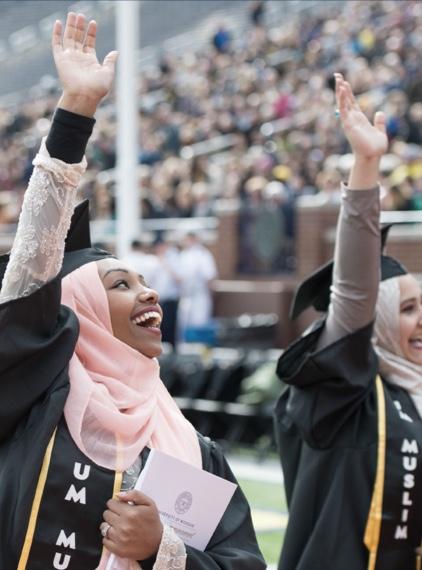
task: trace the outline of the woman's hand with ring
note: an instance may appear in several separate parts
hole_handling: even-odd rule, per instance
[[[103,537],[103,545],[111,552],[120,557],[138,561],[147,559],[157,553],[161,542],[163,527],[154,501],[139,491],[132,490],[126,493],[119,493],[116,498],[110,499],[107,503],[107,509],[103,515],[104,521],[100,526]],[[109,525],[103,530],[106,524]]]
[[[100,531],[103,538],[108,538],[108,533],[111,527],[110,523],[104,522],[100,524]]]

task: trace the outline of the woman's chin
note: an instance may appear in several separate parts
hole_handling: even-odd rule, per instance
[[[414,364],[422,366],[422,349],[418,348],[411,347],[407,352],[406,356],[408,360]]]
[[[163,350],[163,349],[161,341],[157,346],[145,348],[145,347],[140,348],[136,349],[144,356],[148,358],[157,358],[161,355]]]

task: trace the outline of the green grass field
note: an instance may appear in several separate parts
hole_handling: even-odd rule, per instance
[[[287,522],[287,509],[283,489],[280,484],[240,479],[239,483],[251,506],[254,525],[257,535],[259,544],[267,564],[277,564]]]

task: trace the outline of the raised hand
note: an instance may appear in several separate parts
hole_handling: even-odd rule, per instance
[[[87,26],[85,16],[71,12],[67,16],[66,24],[63,33],[61,21],[56,21],[53,28],[52,41],[53,54],[57,70],[63,89],[63,95],[59,105],[71,111],[92,117],[98,104],[108,93],[113,82],[117,52],[113,51],[106,56],[102,64],[98,62],[95,49],[96,39],[96,22],[91,20]]]
[[[343,79],[341,74],[335,73],[336,87],[336,99],[344,132],[352,148],[353,153],[357,156],[367,159],[379,159],[386,151],[388,147],[388,141],[385,124],[385,118],[383,112],[376,112],[373,125],[372,125],[360,108],[355,98],[349,83]]]

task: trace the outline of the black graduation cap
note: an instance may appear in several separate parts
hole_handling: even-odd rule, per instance
[[[73,213],[69,230],[65,242],[65,252],[68,252],[92,247],[91,243],[89,223],[89,200],[86,199],[76,206]]]
[[[290,309],[290,318],[295,319],[307,308],[312,307],[318,311],[324,312],[328,310],[330,299],[330,288],[332,283],[333,271],[333,261],[330,261],[319,268],[300,284],[297,289]],[[393,277],[403,275],[408,273],[404,266],[392,257],[381,254],[381,279],[382,281]],[[381,229],[381,252],[384,249],[389,230],[393,224],[388,224]]]
[[[91,243],[89,223],[89,200],[85,200],[75,207],[70,226],[65,242],[65,251],[61,273],[62,277],[68,274],[77,268],[91,261],[95,261],[107,257],[113,257],[110,253],[100,249],[91,247]],[[9,260],[9,254],[0,255],[0,286],[3,279],[7,264]]]

